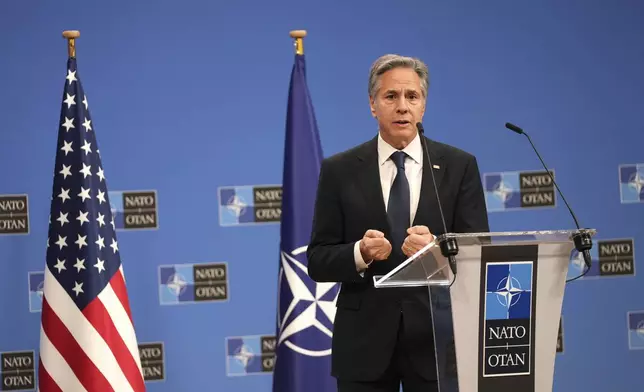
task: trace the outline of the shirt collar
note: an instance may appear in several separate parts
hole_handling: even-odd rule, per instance
[[[421,164],[422,160],[422,148],[419,134],[417,132],[416,135],[412,141],[402,150],[404,152],[417,163]],[[398,150],[386,142],[382,137],[380,133],[378,133],[378,157],[379,165],[383,165],[390,157],[394,152],[398,151]]]

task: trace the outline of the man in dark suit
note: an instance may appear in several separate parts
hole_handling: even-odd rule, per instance
[[[431,169],[425,159],[422,143],[416,125],[423,118],[429,82],[427,67],[418,59],[386,54],[372,65],[369,80],[369,94],[371,111],[378,123],[378,136],[363,144],[325,159],[321,166],[311,239],[307,251],[309,277],[318,282],[341,282],[341,288],[337,302],[332,348],[332,375],[338,378],[338,392],[398,392],[401,382],[405,392],[438,391],[430,308],[427,287],[374,289],[372,276],[385,274],[432,241],[433,237],[444,232],[432,182]],[[448,232],[489,232],[485,201],[477,162],[474,156],[459,149],[426,138]]]

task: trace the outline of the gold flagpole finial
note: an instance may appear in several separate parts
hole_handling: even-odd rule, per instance
[[[76,30],[67,30],[63,32],[63,37],[67,39],[68,41],[68,47],[69,57],[75,57],[76,55],[75,44],[75,39],[79,37],[80,36],[80,32]]]
[[[304,54],[303,45],[303,39],[307,34],[306,30],[294,30],[290,32],[290,36],[295,39],[295,42],[296,52],[299,56]]]

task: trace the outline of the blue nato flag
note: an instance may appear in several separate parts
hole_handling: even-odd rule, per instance
[[[296,54],[291,76],[288,101],[285,142],[279,267],[277,313],[276,354],[273,376],[273,392],[319,392],[336,391],[336,380],[330,375],[331,363],[331,344],[335,307],[339,286],[335,283],[316,283],[309,278],[307,270],[306,248],[310,237],[319,172],[323,156],[312,102],[306,81],[305,58],[303,54]]]

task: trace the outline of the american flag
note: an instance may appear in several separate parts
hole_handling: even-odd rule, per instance
[[[56,153],[44,282],[40,339],[39,388],[41,392],[63,391],[68,392],[145,391],[137,341],[133,325],[113,218],[111,211],[105,177],[87,101],[78,75],[75,57],[69,57],[67,65],[67,75],[65,80]]]

